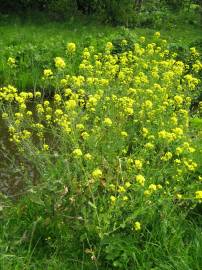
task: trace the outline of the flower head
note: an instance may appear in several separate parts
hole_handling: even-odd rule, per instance
[[[71,54],[75,52],[76,51],[76,47],[75,43],[70,42],[70,43],[67,44],[67,52]]]
[[[54,59],[55,63],[55,67],[59,69],[64,69],[66,65],[64,60],[62,59],[64,58],[58,57],[57,57]]]
[[[47,77],[45,78],[50,77],[54,74],[53,73],[51,69],[50,69],[45,69],[43,73],[44,73],[44,77]]]
[[[107,126],[111,126],[112,124],[112,120],[109,118],[105,118],[104,120],[104,124]]]
[[[136,176],[136,182],[141,185],[144,186],[145,179],[144,176],[139,174],[139,175]]]
[[[141,223],[138,221],[137,220],[134,224],[134,229],[137,231],[141,230]]]
[[[92,176],[95,178],[100,178],[102,175],[102,171],[98,168],[96,169],[92,172]]]
[[[74,157],[81,157],[83,155],[81,150],[79,148],[75,148],[77,149],[74,149],[72,153],[73,153]]]

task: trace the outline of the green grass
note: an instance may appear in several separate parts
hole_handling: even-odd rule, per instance
[[[105,25],[101,24],[94,19],[89,19],[86,17],[80,17],[70,18],[69,21],[59,22],[50,21],[46,18],[39,17],[39,19],[35,18],[29,20],[28,18],[24,19],[16,17],[7,17],[9,18],[0,20],[1,46],[2,44],[1,51],[7,46],[21,42],[29,43],[38,44],[48,43],[49,39],[54,39],[54,42],[69,41],[74,41],[76,42],[81,41],[85,46],[85,41],[89,36],[96,39],[105,37],[108,38],[112,35],[118,33],[122,27],[113,27],[109,25]],[[156,31],[161,31],[162,36],[166,38],[170,42],[179,42],[181,45],[190,43],[201,38],[202,29],[200,25],[183,24],[180,22],[176,25],[164,25],[160,28],[156,29],[152,28],[141,28],[135,27],[130,29],[130,32],[140,35],[144,35],[149,38]],[[99,43],[99,39],[95,42]]]
[[[39,19],[23,20],[17,17],[10,17],[0,20],[0,85],[5,85],[9,83],[14,84],[20,89],[35,89],[41,86],[41,77],[43,69],[48,67],[55,57],[63,55],[65,48],[67,42],[73,42],[77,43],[80,49],[90,45],[100,48],[108,41],[120,36],[126,35],[126,31],[124,31],[122,27],[114,27],[100,24],[94,20],[94,21],[82,17],[80,18],[70,18],[70,20],[66,22],[51,22],[46,19],[39,16]],[[155,31],[161,31],[162,37],[166,39],[176,47],[181,47],[186,48],[196,42],[201,40],[202,32],[201,27],[197,25],[183,25],[179,23],[178,25],[165,26],[161,29],[138,28],[130,29],[129,34],[135,36],[145,36],[149,41]],[[9,56],[16,57],[19,68],[15,75],[11,74],[7,67],[7,60]]]

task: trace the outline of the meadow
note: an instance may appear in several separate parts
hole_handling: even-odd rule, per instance
[[[202,105],[201,97],[202,81],[201,43],[202,31],[200,25],[182,24],[167,26],[160,29],[115,27],[104,25],[86,17],[72,18],[67,22],[51,22],[42,17],[33,21],[11,16],[1,16],[0,21],[0,165],[1,187],[0,200],[0,270],[42,269],[57,270],[76,269],[89,270],[93,269],[162,270],[201,270],[202,260],[202,121],[201,117]]]

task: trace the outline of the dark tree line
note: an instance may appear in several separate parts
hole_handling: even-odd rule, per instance
[[[181,8],[192,3],[196,3],[201,4],[202,2],[201,0],[145,0],[0,0],[0,5],[1,11],[13,10],[17,10],[21,8],[26,9],[28,8],[45,9],[52,5],[57,6],[75,6],[78,10],[82,10],[84,12],[94,12],[100,9],[105,8],[108,6],[119,6],[121,9],[128,5],[133,6],[135,10],[140,10],[143,5],[151,4],[155,6],[164,5],[174,8]]]
[[[178,11],[182,9],[189,9],[192,4],[196,4],[201,5],[201,14],[202,12],[202,0],[0,0],[0,13],[7,13],[12,12],[39,11],[45,12],[48,14],[56,15],[60,17],[72,15],[78,12],[89,15],[92,14],[98,15],[104,19],[102,20],[113,22],[121,22],[130,20],[134,14],[136,14],[146,10],[149,12],[153,10],[159,10],[163,8],[169,9],[173,11]]]

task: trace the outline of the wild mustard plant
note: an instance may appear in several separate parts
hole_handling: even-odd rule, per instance
[[[198,53],[194,48],[190,49],[193,59],[193,64],[189,66],[170,55],[166,41],[160,39],[160,33],[156,32],[153,43],[146,44],[143,36],[134,46],[132,50],[122,52],[118,54],[113,53],[114,44],[108,42],[103,52],[98,52],[92,47],[84,49],[80,56],[81,61],[78,65],[77,73],[71,75],[68,71],[76,52],[76,46],[73,42],[66,45],[67,56],[54,58],[55,69],[46,69],[41,73],[48,86],[50,76],[56,87],[52,98],[47,99],[45,92],[19,92],[15,87],[10,85],[0,88],[0,99],[3,119],[7,123],[11,143],[17,144],[20,152],[32,161],[36,159],[40,163],[39,170],[42,176],[50,177],[52,169],[59,161],[61,165],[59,172],[62,182],[61,192],[56,192],[54,196],[54,209],[63,216],[71,214],[81,217],[82,226],[76,218],[75,225],[85,232],[87,242],[91,241],[95,249],[95,258],[100,256],[104,239],[119,232],[128,234],[137,241],[141,241],[142,235],[146,235],[150,227],[151,217],[168,200],[174,207],[177,198],[178,203],[190,200],[194,203],[201,202],[202,197],[201,184],[197,170],[200,165],[194,159],[195,146],[192,142],[189,129],[190,123],[190,103],[199,93],[200,80],[197,75],[202,69],[202,64],[198,58]],[[69,188],[65,198],[61,198],[62,190],[64,186]],[[127,41],[123,39],[121,46],[127,45]]]

